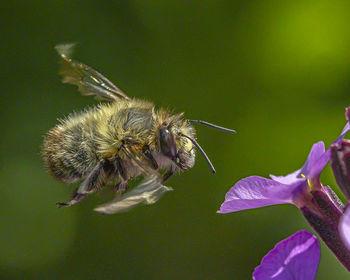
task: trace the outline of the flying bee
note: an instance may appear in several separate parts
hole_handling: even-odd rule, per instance
[[[215,169],[208,157],[196,140],[196,134],[192,123],[205,125],[229,133],[236,132],[201,120],[192,120],[184,119],[184,113],[172,114],[166,109],[156,109],[152,103],[136,99],[132,99],[101,74],[92,68],[80,62],[71,59],[73,45],[60,45],[55,48],[60,56],[60,73],[63,77],[63,82],[78,86],[78,90],[84,95],[93,95],[107,102],[81,112],[70,115],[49,131],[45,137],[42,149],[43,157],[48,172],[58,180],[68,183],[82,181],[70,201],[57,203],[58,207],[71,206],[79,202],[89,194],[99,190],[108,184],[113,184],[117,192],[116,199],[94,209],[99,212],[109,214],[127,210],[141,203],[150,204],[158,200],[163,193],[172,189],[162,185],[166,180],[175,173],[179,171],[185,171],[193,167],[197,148],[215,174]],[[128,180],[143,175],[143,181],[130,191],[125,192],[128,188]]]

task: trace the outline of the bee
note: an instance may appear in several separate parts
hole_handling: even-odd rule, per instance
[[[99,212],[109,214],[128,210],[139,204],[151,204],[155,202],[166,192],[172,189],[163,185],[174,173],[185,171],[194,166],[197,149],[209,165],[210,169],[215,173],[215,168],[204,151],[196,140],[196,133],[192,124],[199,124],[211,127],[229,133],[235,133],[235,131],[200,120],[193,120],[185,119],[183,113],[173,114],[165,109],[158,109],[150,102],[131,98],[100,73],[88,66],[71,58],[73,44],[55,46],[60,58],[60,73],[63,77],[62,82],[78,86],[78,90],[85,96],[92,95],[107,102],[98,105],[78,113],[73,113],[63,120],[46,134],[42,148],[43,159],[48,172],[55,178],[66,183],[82,181],[69,202],[57,202],[58,207],[66,207],[74,205],[82,200],[88,195],[101,189],[108,184],[113,184],[116,191],[116,198],[112,201],[94,209]],[[130,191],[127,191],[129,180],[142,175],[143,180]]]

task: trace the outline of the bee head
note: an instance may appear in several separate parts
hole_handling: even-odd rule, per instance
[[[193,167],[195,160],[195,152],[194,147],[192,142],[186,138],[182,136],[183,134],[188,135],[195,138],[195,130],[188,121],[182,119],[182,114],[170,117],[162,123],[161,127],[160,125],[158,136],[159,150],[163,155],[171,159],[180,169],[185,170],[189,168]]]
[[[167,116],[161,124],[158,135],[159,151],[165,156],[171,159],[180,169],[184,170],[193,167],[195,160],[195,147],[197,148],[208,164],[212,172],[216,172],[214,167],[206,153],[195,139],[196,135],[195,130],[191,123],[201,124],[227,133],[235,134],[237,131],[226,128],[201,120],[183,120],[183,114],[173,116]]]

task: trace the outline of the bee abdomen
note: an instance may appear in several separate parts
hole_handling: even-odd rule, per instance
[[[94,143],[92,136],[84,135],[82,125],[76,124],[77,125],[67,128],[61,125],[57,126],[49,131],[44,141],[43,148],[43,156],[46,167],[52,176],[64,182],[73,182],[84,178],[93,168],[99,161],[94,148]]]

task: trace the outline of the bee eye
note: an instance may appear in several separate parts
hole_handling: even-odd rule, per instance
[[[171,158],[171,159],[175,159],[176,155],[176,146],[173,134],[166,128],[161,128],[159,134],[159,140],[161,152],[165,155]]]

